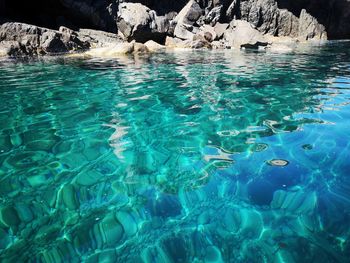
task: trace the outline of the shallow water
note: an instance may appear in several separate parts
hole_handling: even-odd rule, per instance
[[[292,53],[215,51],[170,52],[151,56],[112,60],[55,58],[35,61],[0,61],[0,262],[292,262],[350,262],[350,42],[339,42],[316,47],[303,47]]]

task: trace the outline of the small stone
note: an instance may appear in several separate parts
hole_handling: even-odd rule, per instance
[[[312,150],[313,148],[314,147],[310,144],[306,144],[301,147],[305,150]]]
[[[286,166],[290,163],[286,160],[278,159],[275,159],[267,161],[268,164],[272,166],[279,166],[281,167]]]

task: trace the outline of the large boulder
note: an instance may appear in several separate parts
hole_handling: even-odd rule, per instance
[[[200,18],[203,13],[203,11],[200,6],[196,1],[192,0],[190,0],[186,6],[181,10],[179,14],[175,17],[174,21],[176,24],[174,31],[174,36],[181,39],[186,40],[192,40],[193,36],[198,32],[198,25],[195,25],[196,21]]]
[[[118,34],[124,38],[128,41],[136,40],[137,42],[141,42],[143,43],[149,40],[153,40],[159,42],[164,42],[166,34],[169,28],[169,20],[164,16],[157,16],[156,12],[143,5],[139,3],[121,3],[119,6],[119,10],[117,20]]]
[[[74,31],[57,31],[22,23],[8,22],[10,23],[5,23],[0,26],[0,42],[4,49],[6,49],[7,54],[11,56],[50,54],[87,49],[91,46],[89,43],[80,40]]]
[[[268,43],[264,36],[247,21],[238,20],[234,20],[230,25],[229,29],[227,29],[224,35],[224,39],[227,45],[234,48],[257,48],[260,46],[267,46]]]

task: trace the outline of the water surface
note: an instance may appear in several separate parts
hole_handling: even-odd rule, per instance
[[[55,58],[31,61],[0,61],[0,262],[250,262],[350,262],[350,42],[338,42],[316,47],[303,47],[291,53],[216,51],[171,52],[149,56],[126,57],[112,60]]]

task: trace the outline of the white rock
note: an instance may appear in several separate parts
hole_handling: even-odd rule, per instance
[[[119,56],[122,54],[129,54],[133,52],[134,48],[134,43],[119,43],[121,44],[114,45],[109,47],[97,48],[92,49],[86,52],[85,54],[89,56],[98,57],[112,57]]]
[[[149,49],[149,51],[155,52],[154,51],[164,50],[166,47],[164,45],[160,45],[160,44],[152,40],[147,41],[144,45]]]

